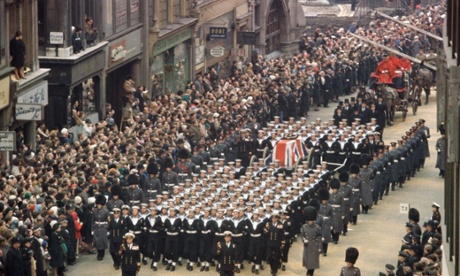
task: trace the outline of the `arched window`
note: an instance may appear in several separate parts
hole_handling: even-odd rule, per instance
[[[281,22],[283,11],[282,5],[279,0],[274,0],[271,4],[269,10],[266,25],[266,54],[269,54],[273,52],[281,49],[280,45],[281,37]]]

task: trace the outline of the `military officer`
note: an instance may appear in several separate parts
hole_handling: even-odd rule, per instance
[[[112,257],[113,263],[115,270],[119,270],[121,262],[118,252],[122,244],[126,229],[124,220],[120,216],[121,211],[118,207],[113,209],[113,214],[110,220],[108,227],[109,234],[110,244],[109,250]]]
[[[271,272],[272,276],[276,276],[280,262],[281,252],[284,248],[285,244],[285,238],[283,225],[279,221],[279,214],[274,212],[271,216],[271,222],[266,222],[264,231],[267,236],[267,258],[271,268]]]
[[[281,211],[280,214],[280,223],[283,225],[285,238],[285,244],[284,248],[281,253],[281,262],[282,260],[281,270],[284,271],[286,270],[286,265],[288,261],[289,250],[293,241],[294,236],[291,228],[292,224],[291,219],[287,217],[288,212],[286,211]]]
[[[113,185],[110,189],[110,190],[112,197],[113,198],[109,199],[106,205],[106,206],[110,213],[113,213],[113,209],[116,208],[121,209],[121,208],[124,204],[124,203],[120,198],[122,191],[122,189],[120,185]],[[116,254],[118,251],[118,247],[115,252]]]
[[[331,233],[332,223],[332,217],[333,211],[332,206],[328,203],[329,197],[329,191],[325,188],[320,188],[318,191],[318,198],[320,202],[320,207],[318,211],[318,216],[322,217],[321,229],[322,231],[322,250],[323,256],[327,256],[328,246],[332,239]]]
[[[361,168],[359,172],[359,177],[361,180],[361,203],[363,210],[363,214],[367,214],[369,209],[372,205],[373,201],[372,192],[373,192],[372,181],[374,177],[374,173],[369,167],[370,162],[372,158],[367,154],[363,154],[361,157]]]
[[[220,276],[233,276],[236,269],[236,263],[235,258],[237,246],[232,240],[232,235],[230,231],[224,231],[224,242],[218,242],[216,248],[217,248],[216,255],[219,261],[220,269]]]
[[[121,262],[122,276],[136,276],[140,269],[141,265],[140,254],[140,250],[139,245],[133,242],[135,235],[131,233],[126,233],[124,237],[125,241],[122,245],[120,249],[119,254],[121,257]]]
[[[151,199],[156,199],[157,195],[161,194],[162,191],[161,186],[161,182],[158,176],[159,171],[158,166],[158,165],[154,163],[150,163],[147,165],[147,169],[148,177],[145,184],[145,193],[146,201],[150,200]]]
[[[108,247],[108,224],[110,221],[110,214],[106,207],[105,209],[106,197],[100,193],[96,198],[95,205],[96,203],[96,207],[94,207],[93,212],[92,230],[94,239],[93,242],[97,250],[97,258],[100,262],[104,257],[105,251]]]
[[[352,187],[352,194],[353,192],[351,208],[350,210],[351,212],[351,219],[354,226],[357,222],[357,218],[360,213],[361,193],[361,180],[358,175],[359,175],[360,169],[358,165],[356,164],[352,164],[350,168],[350,176],[351,176],[348,181],[349,185]]]
[[[174,164],[172,159],[168,157],[164,161],[165,171],[162,176],[162,182],[161,180],[162,186],[162,191],[167,191],[172,194],[173,188],[174,186],[178,185],[179,182],[177,173],[173,171]]]

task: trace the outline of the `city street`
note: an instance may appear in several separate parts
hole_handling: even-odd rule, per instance
[[[358,248],[360,253],[356,266],[361,269],[361,275],[378,275],[378,271],[384,271],[385,264],[389,263],[396,265],[398,252],[401,245],[401,240],[405,233],[405,224],[408,215],[399,213],[400,203],[407,203],[420,211],[420,224],[427,220],[431,213],[431,207],[432,201],[443,204],[443,182],[435,168],[436,158],[435,144],[440,135],[436,130],[436,97],[433,90],[430,97],[430,104],[419,107],[417,116],[412,115],[412,110],[409,111],[406,121],[402,122],[402,112],[396,112],[395,125],[385,129],[383,138],[386,144],[399,140],[404,133],[420,118],[424,118],[431,131],[431,137],[429,141],[431,157],[426,160],[425,167],[413,178],[405,184],[404,188],[398,188],[387,196],[369,211],[369,215],[359,215],[357,225],[350,227],[348,235],[340,237],[339,245],[330,244],[327,258],[320,256],[320,269],[315,271],[316,276],[328,276],[339,275],[341,267],[345,265],[345,248],[352,246]],[[110,254],[106,251],[105,259],[101,261],[96,261],[96,255],[81,255],[78,263],[74,266],[69,267],[68,276],[102,275],[121,275],[121,270],[117,271],[113,269]],[[302,244],[299,240],[292,246],[286,271],[279,271],[278,275],[305,275],[305,270],[302,266]],[[183,267],[178,267],[175,272],[166,271],[164,267],[160,265],[159,270],[154,273],[149,267],[150,264],[142,267],[139,275],[170,275],[183,273],[193,275],[201,274],[206,275],[217,275],[213,266],[211,272],[200,272],[198,267],[192,272],[185,270],[185,262]],[[323,108],[318,112],[310,112],[309,121],[314,121],[316,117],[326,121],[332,116],[335,102],[328,108]],[[251,275],[250,266],[245,263],[245,268],[240,275]],[[265,269],[259,275],[269,275],[269,269],[267,264]],[[443,216],[443,205],[440,210]]]

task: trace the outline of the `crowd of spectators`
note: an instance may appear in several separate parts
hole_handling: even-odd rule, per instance
[[[238,159],[238,144],[223,144],[242,129],[249,129],[249,139],[256,140],[259,130],[266,128],[277,116],[281,122],[291,118],[297,120],[308,117],[310,106],[316,110],[332,101],[339,102],[339,97],[351,94],[356,86],[366,84],[370,74],[381,60],[382,50],[358,41],[341,28],[330,27],[325,30],[317,29],[314,34],[303,36],[299,47],[300,52],[289,59],[265,60],[259,55],[243,65],[237,62],[232,66],[230,78],[220,77],[214,69],[199,76],[195,81],[188,82],[184,90],[170,95],[164,95],[151,99],[144,94],[141,86],[126,101],[127,115],[120,128],[113,119],[115,111],[108,107],[106,119],[93,123],[89,120],[82,121],[84,131],[75,135],[67,128],[49,130],[41,123],[38,133],[38,144],[36,148],[24,144],[22,134],[18,134],[18,151],[13,154],[10,162],[1,162],[0,247],[3,255],[2,264],[7,270],[17,268],[17,264],[10,263],[7,252],[16,250],[33,251],[34,258],[39,260],[35,268],[43,273],[47,266],[57,274],[62,275],[65,263],[71,265],[75,263],[80,252],[86,251],[92,253],[91,218],[86,217],[94,206],[95,197],[100,194],[110,197],[110,190],[112,186],[125,182],[130,174],[138,174],[141,180],[149,163],[154,162],[158,164],[160,175],[166,171],[164,164],[169,157],[175,165],[179,160],[180,149],[185,148],[191,153],[206,151],[213,157],[224,158],[225,165]],[[356,33],[415,56],[421,50],[429,52],[435,45],[425,35],[417,35],[414,31],[387,20],[374,20],[367,26],[352,26]],[[418,8],[415,13],[402,19],[439,35],[445,8],[442,4]],[[59,235],[54,233],[60,228],[76,230]],[[200,170],[213,163],[210,159],[205,161],[201,158],[202,162]],[[70,234],[76,236],[80,243],[68,242]],[[432,239],[431,253],[440,246]],[[66,260],[62,258],[61,250],[78,254],[67,254]],[[433,254],[427,253],[425,261],[433,260]],[[26,254],[21,254],[25,260],[30,259]],[[271,135],[266,129],[264,135]]]

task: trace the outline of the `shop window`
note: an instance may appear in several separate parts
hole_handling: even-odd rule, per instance
[[[266,54],[269,54],[280,49],[281,33],[281,20],[283,9],[279,1],[273,1],[270,7],[266,24]]]
[[[89,115],[96,112],[96,78],[89,78],[73,89],[71,101],[71,125],[78,125]]]

